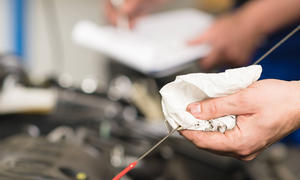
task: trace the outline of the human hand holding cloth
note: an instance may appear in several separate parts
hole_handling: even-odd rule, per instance
[[[187,106],[192,102],[201,101],[209,98],[220,97],[232,94],[247,87],[254,82],[257,81],[260,76],[262,69],[260,65],[254,65],[252,66],[227,70],[222,73],[197,73],[178,76],[175,81],[164,86],[160,91],[162,98],[162,106],[166,121],[167,126],[169,130],[181,125],[183,129],[210,131],[218,131],[223,132],[227,129],[233,129],[236,123],[235,114],[226,114],[229,116],[217,117],[214,119],[203,120],[193,117],[193,115],[186,111]]]
[[[169,124],[173,124],[173,126],[183,125],[186,130],[180,131],[182,135],[193,143],[198,147],[221,155],[231,156],[246,161],[254,159],[257,155],[269,146],[300,127],[300,81],[285,81],[269,79],[255,82],[248,86],[236,91],[220,97],[215,97],[202,100],[196,100],[185,107],[188,112],[193,116],[195,121],[200,120],[206,120],[217,119],[231,115],[236,115],[236,124],[234,128],[223,133],[217,132],[203,132],[198,129],[185,127],[182,123],[188,120],[187,122],[193,122],[192,119],[179,119],[185,115],[179,114],[184,112],[182,105],[178,104],[178,106],[174,105],[174,107],[178,107],[178,112],[172,111],[165,111],[166,118]],[[241,76],[243,75],[234,73],[236,75]],[[240,69],[235,70],[242,72]],[[178,98],[181,98],[178,93]]]
[[[257,155],[269,146],[300,127],[300,81],[285,81],[270,79],[255,82],[247,88],[226,97],[216,98],[193,103],[188,106],[188,111],[192,112],[195,107],[200,105],[202,108],[200,113],[195,111],[192,113],[195,117],[203,119],[211,119],[229,114],[236,114],[237,118],[236,127],[233,129],[224,133],[193,131],[187,130],[180,132],[183,136],[194,143],[198,147],[222,155],[230,156],[247,161],[254,159]],[[214,111],[209,111],[213,107]]]

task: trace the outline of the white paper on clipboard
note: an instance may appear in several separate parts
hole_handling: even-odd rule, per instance
[[[173,70],[182,68],[186,64],[203,57],[208,54],[210,49],[209,46],[204,44],[192,47],[187,45],[187,41],[196,36],[199,35],[209,27],[213,21],[212,16],[198,10],[192,9],[183,9],[179,10],[164,12],[147,16],[137,22],[135,28],[131,31],[123,29],[118,29],[111,26],[101,26],[89,21],[80,21],[74,28],[72,35],[75,42],[82,45],[96,50],[126,65],[131,67],[138,71],[148,74],[155,73],[162,75],[167,75]]]

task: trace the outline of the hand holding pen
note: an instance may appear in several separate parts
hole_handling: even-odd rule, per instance
[[[147,14],[157,6],[168,0],[106,0],[105,7],[106,13],[108,20],[112,25],[123,28],[128,28],[132,29],[137,20],[141,17]]]

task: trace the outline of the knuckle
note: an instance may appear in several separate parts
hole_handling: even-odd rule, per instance
[[[243,107],[250,105],[249,104],[249,98],[246,94],[241,92],[241,93],[238,94],[237,99],[237,105]]]
[[[248,148],[242,148],[238,150],[237,153],[239,156],[248,156],[253,152]]]
[[[257,157],[255,155],[252,155],[248,156],[240,158],[242,161],[249,162],[255,159]]]
[[[210,101],[210,102],[205,103],[207,104],[202,104],[202,106],[204,109],[204,113],[208,115],[209,116],[215,116],[213,115],[217,114],[218,111],[216,103],[214,101]]]
[[[235,150],[236,154],[243,157],[244,156],[250,156],[248,155],[252,154],[252,152],[250,148],[247,143],[248,142],[246,142],[243,140],[236,142],[235,145]]]
[[[239,136],[236,135],[235,137],[236,139],[237,140],[232,143],[234,146],[234,151],[236,154],[237,155],[241,157],[247,157],[254,153],[255,152],[255,148],[253,148],[253,145],[249,141],[250,139],[246,137],[248,136],[244,134],[240,134]]]

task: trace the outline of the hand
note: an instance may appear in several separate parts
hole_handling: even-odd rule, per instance
[[[211,45],[212,49],[208,56],[202,59],[200,63],[203,68],[208,69],[213,67],[218,64],[224,64],[234,66],[241,66],[246,65],[249,61],[258,44],[262,38],[262,33],[259,32],[259,28],[253,26],[243,18],[245,16],[240,16],[237,14],[232,15],[228,15],[218,19],[211,27],[202,34],[189,42],[190,45],[195,45],[203,43],[207,43]]]
[[[299,128],[300,124],[300,82],[296,81],[263,80],[255,83],[243,90],[231,95],[223,97],[210,99],[190,104],[187,109],[192,115],[199,119],[207,120],[228,115],[237,115],[237,124],[235,128],[227,131],[223,134],[219,132],[207,132],[187,130],[181,131],[181,134],[187,139],[193,142],[196,146],[213,152],[218,154],[236,157],[242,160],[252,160],[261,152],[270,145],[284,137],[293,131]]]
[[[159,4],[167,0],[114,0],[117,1],[121,1],[119,2],[123,3],[116,7],[116,6],[112,4],[112,0],[106,0],[105,4],[106,14],[110,23],[114,25],[117,25],[117,21],[119,16],[124,16],[128,17],[131,29],[134,25],[137,19],[143,15],[146,14]]]

